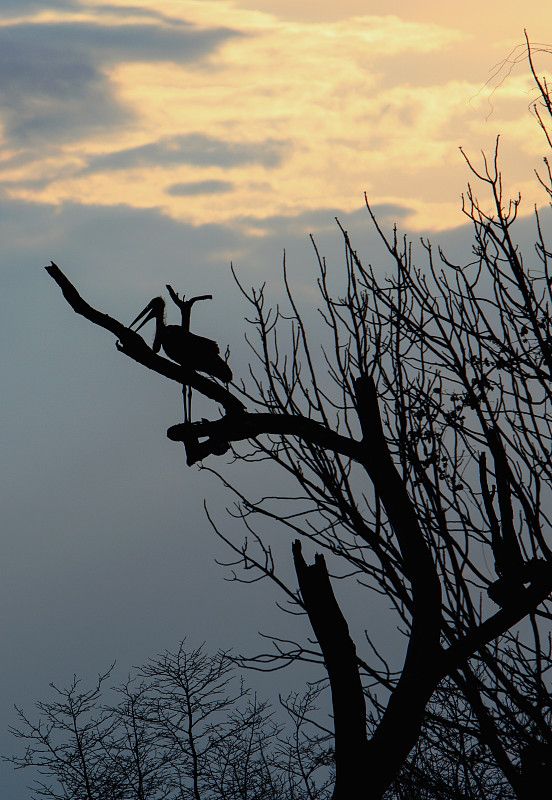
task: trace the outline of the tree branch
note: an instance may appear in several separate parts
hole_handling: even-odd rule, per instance
[[[167,437],[174,441],[182,441],[187,446],[206,437],[209,441],[201,444],[205,447],[196,461],[212,453],[217,453],[217,443],[222,441],[229,442],[251,439],[263,434],[270,434],[295,436],[307,442],[343,455],[357,461],[362,461],[364,451],[361,443],[330,430],[321,423],[297,414],[292,415],[267,413],[251,413],[245,412],[239,415],[224,417],[216,421],[204,420],[192,423],[181,423],[168,428]]]
[[[373,797],[380,797],[398,772],[418,738],[426,706],[439,680],[441,617],[441,588],[436,566],[422,533],[417,515],[405,485],[395,465],[384,435],[375,383],[371,376],[363,375],[354,381],[357,411],[363,434],[364,456],[363,463],[381,500],[397,539],[405,565],[405,573],[411,583],[413,600],[411,634],[400,679],[390,698],[382,718],[369,744],[370,757],[375,766],[385,762],[386,769],[375,770],[371,782]]]
[[[361,787],[366,784],[367,768],[366,704],[358,668],[356,648],[350,635],[347,623],[340,609],[334,594],[323,555],[315,554],[315,564],[307,565],[302,554],[300,540],[295,540],[292,546],[293,557],[300,590],[310,622],[322,652],[330,683],[334,718],[336,775],[334,792],[331,800],[348,800],[358,795]]]
[[[117,320],[95,309],[84,300],[73,285],[53,261],[45,269],[59,286],[66,300],[76,313],[86,318],[94,324],[104,328],[118,337],[117,349],[137,362],[177,383],[190,386],[205,396],[221,404],[229,414],[244,411],[244,404],[222,386],[192,370],[186,370],[176,363],[154,353],[139,334],[125,326]]]
[[[440,677],[444,677],[486,645],[503,634],[537,608],[552,592],[552,566],[544,560],[539,560],[535,576],[529,586],[518,591],[516,595],[518,602],[500,610],[471,631],[463,638],[445,650],[441,662]]]

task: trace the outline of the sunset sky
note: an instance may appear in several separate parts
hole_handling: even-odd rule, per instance
[[[316,0],[114,0],[110,2],[0,0],[0,230],[3,254],[1,307],[3,554],[0,563],[2,631],[0,718],[13,723],[13,702],[27,709],[47,695],[49,681],[67,683],[75,672],[91,680],[117,658],[123,677],[130,668],[188,635],[191,642],[256,651],[258,630],[288,631],[272,604],[276,594],[223,582],[228,572],[213,563],[228,557],[204,519],[203,496],[224,521],[224,499],[213,476],[185,466],[183,451],[165,438],[166,428],[182,418],[180,392],[118,354],[111,338],[71,312],[42,268],[54,259],[93,305],[127,323],[168,283],[187,295],[213,293],[214,300],[192,319],[196,330],[231,346],[234,374],[248,370],[243,342],[245,307],[229,273],[231,260],[248,287],[266,282],[278,300],[283,249],[308,320],[316,316],[315,265],[308,234],[312,233],[338,276],[342,249],[333,217],[340,217],[367,262],[382,255],[363,208],[365,192],[387,230],[394,224],[414,239],[427,234],[460,259],[469,257],[471,247],[460,198],[469,177],[459,146],[479,167],[482,149],[491,155],[498,133],[506,192],[522,192],[522,233],[531,243],[533,204],[548,205],[534,174],[547,150],[530,108],[536,96],[524,55],[524,27],[534,45],[538,73],[552,75],[552,55],[537,46],[552,44],[552,6],[538,0],[467,0],[461,4],[420,0]],[[0,797],[27,800],[30,778],[0,764]],[[263,490],[263,477],[235,469],[253,492]],[[357,629],[377,624],[376,613],[368,611]],[[14,749],[2,728],[0,752]],[[288,540],[280,551],[291,564]]]
[[[399,204],[408,208],[407,225],[417,229],[441,229],[459,224],[458,195],[467,177],[457,146],[473,154],[490,147],[498,130],[504,137],[504,163],[510,179],[532,203],[536,196],[530,170],[541,153],[539,134],[527,108],[534,95],[525,60],[510,74],[498,66],[510,55],[523,57],[523,26],[537,43],[552,19],[545,5],[471,1],[459,5],[460,15],[452,13],[452,4],[429,2],[372,3],[349,0],[337,3],[243,2],[236,0],[174,0],[83,3],[66,0],[59,3],[15,2],[5,8],[1,26],[2,158],[0,164],[0,184],[5,198],[35,203],[155,208],[172,219],[193,224],[226,223],[247,231],[249,220],[260,234],[258,222],[276,215],[291,216],[321,208],[357,209],[365,190],[372,202]]]

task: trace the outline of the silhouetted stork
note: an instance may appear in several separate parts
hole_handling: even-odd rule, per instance
[[[156,297],[145,307],[131,324],[130,329],[143,317],[145,317],[136,330],[138,330],[150,320],[156,319],[156,330],[152,348],[154,352],[158,353],[161,347],[170,359],[181,364],[184,368],[202,372],[217,378],[226,384],[232,380],[232,372],[227,363],[221,358],[218,344],[214,341],[192,333],[184,327],[165,324],[165,302],[162,297]]]

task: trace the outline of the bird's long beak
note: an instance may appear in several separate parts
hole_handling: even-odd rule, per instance
[[[149,321],[155,317],[155,313],[150,304],[141,311],[130,325],[129,327],[133,328],[136,323],[145,315],[147,315],[136,329],[136,332]]]

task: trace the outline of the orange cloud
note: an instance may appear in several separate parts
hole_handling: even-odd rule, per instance
[[[459,196],[468,175],[457,145],[473,153],[492,146],[497,131],[510,143],[505,149],[505,170],[511,169],[525,185],[528,209],[541,195],[535,183],[526,183],[540,151],[539,131],[527,110],[531,82],[525,69],[514,73],[493,96],[494,111],[487,122],[490,87],[479,93],[486,75],[476,80],[461,77],[463,59],[470,59],[474,37],[452,19],[450,24],[390,16],[359,16],[314,22],[275,15],[277,3],[239,3],[226,0],[117,0],[108,12],[100,2],[95,12],[35,16],[32,22],[47,26],[60,21],[67,25],[67,41],[71,43],[71,25],[89,26],[116,25],[121,37],[147,34],[152,43],[142,59],[138,46],[129,47],[127,55],[105,57],[105,42],[90,45],[111,101],[126,113],[101,129],[90,122],[79,137],[52,144],[48,153],[0,162],[0,177],[9,196],[54,203],[66,201],[162,208],[169,216],[197,224],[284,215],[330,206],[349,211],[360,206],[365,189],[372,201],[402,204],[414,210],[407,222],[413,227],[440,229],[460,222]],[[195,56],[178,61],[172,51],[155,48],[156,38],[185,31],[208,36],[214,22],[223,34]],[[174,185],[203,189],[174,191]]]

